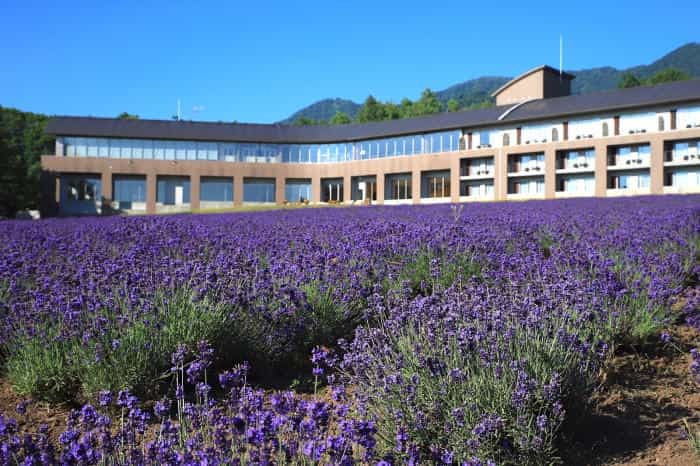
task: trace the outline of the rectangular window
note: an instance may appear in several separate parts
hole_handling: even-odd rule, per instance
[[[421,186],[421,197],[426,198],[441,198],[450,197],[450,173],[448,169],[444,171],[431,171],[422,173]]]
[[[189,177],[171,176],[158,176],[157,181],[157,202],[166,205],[181,205],[190,203],[190,182]]]
[[[343,183],[343,178],[339,178],[335,179],[321,179],[321,202],[341,202],[344,200]]]
[[[311,179],[286,179],[285,184],[285,200],[288,202],[303,202],[310,201],[311,197]]]
[[[266,203],[275,202],[275,187],[276,189],[275,179],[259,178],[245,178],[243,188],[243,201],[245,202]]]
[[[207,202],[233,202],[233,182],[232,178],[218,177],[202,177],[200,181],[200,200]]]
[[[115,176],[113,179],[113,200],[120,203],[120,208],[130,208],[121,205],[123,203],[146,202],[146,177],[140,176]]]
[[[412,175],[408,172],[403,174],[396,174],[386,175],[385,180],[385,199],[390,200],[404,200],[412,198]]]

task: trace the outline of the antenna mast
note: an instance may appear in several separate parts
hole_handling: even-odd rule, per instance
[[[560,76],[560,80],[562,79],[563,75],[563,36],[564,35],[560,34],[560,61],[559,66]]]
[[[177,120],[180,121],[181,119],[181,103],[179,97],[177,100]]]

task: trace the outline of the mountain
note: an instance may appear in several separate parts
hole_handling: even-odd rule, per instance
[[[298,119],[304,117],[316,120],[329,120],[338,111],[343,112],[354,118],[361,105],[350,100],[338,98],[333,99],[329,98],[314,103],[294,113],[286,119],[278,123],[292,123]]]
[[[700,77],[700,43],[688,43],[676,49],[648,65],[640,65],[625,69],[619,69],[608,66],[579,70],[570,72],[576,76],[572,83],[572,92],[576,94],[583,94],[616,88],[623,74],[630,72],[641,78],[647,78],[661,70],[670,67],[685,71],[693,77]],[[490,94],[512,78],[508,77],[488,76],[465,81],[451,86],[435,93],[445,107],[450,98],[458,101],[461,108],[465,108],[488,101],[492,101]],[[322,100],[301,109],[279,123],[291,123],[301,117],[305,117],[317,120],[329,120],[338,111],[346,112],[353,119],[362,104],[345,99],[336,98]]]

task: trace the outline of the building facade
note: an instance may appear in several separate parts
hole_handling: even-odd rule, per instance
[[[248,203],[282,203],[286,202],[387,204],[488,201],[700,192],[700,79],[584,95],[569,95],[572,76],[544,66],[526,72],[494,93],[497,105],[492,108],[434,115],[418,118],[363,124],[300,127],[279,125],[61,117],[51,119],[46,131],[56,136],[56,153],[42,157],[45,213],[66,215],[146,212],[152,213],[221,208]]]

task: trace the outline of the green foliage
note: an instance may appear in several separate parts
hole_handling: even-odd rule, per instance
[[[700,459],[700,430],[697,425],[691,426],[688,421],[684,417],[683,422],[682,430],[685,434],[692,449],[696,456]]]
[[[43,133],[48,118],[43,115],[19,111],[15,109],[0,107],[0,216],[13,216],[18,210],[39,208],[40,188],[39,180],[41,172],[40,156],[44,154],[53,153],[52,146],[54,142],[54,138]]]
[[[384,105],[378,101],[373,95],[369,95],[358,112],[356,119],[360,123],[384,120],[386,115]]]
[[[309,328],[306,334],[303,350],[298,353],[306,359],[311,349],[317,346],[327,346],[334,345],[339,338],[350,335],[358,323],[361,315],[361,307],[359,303],[351,304],[349,308],[338,297],[334,296],[333,291],[320,282],[310,282],[301,287],[305,293],[310,309],[310,319]]]
[[[92,400],[100,389],[129,389],[140,395],[154,395],[158,390],[157,380],[170,366],[170,355],[180,343],[192,346],[201,340],[207,340],[217,348],[229,344],[232,322],[225,307],[205,299],[197,301],[189,290],[180,289],[169,292],[157,292],[148,321],[136,317],[125,323],[120,322],[122,315],[140,316],[139,310],[127,309],[124,303],[119,303],[116,310],[104,310],[106,322],[103,330],[90,338],[86,344],[77,336],[65,337],[59,333],[60,324],[50,323],[30,334],[26,332],[8,344],[7,376],[19,394],[51,401],[76,399],[79,395]]]
[[[397,280],[385,282],[385,288],[401,288],[403,283],[407,284],[413,296],[421,295],[426,296],[448,288],[461,280],[467,280],[481,276],[482,266],[474,256],[464,253],[453,253],[437,252],[425,249],[419,251],[416,255],[402,265]]]
[[[447,103],[447,108],[448,112],[455,112],[459,110],[459,103],[456,99],[452,98]]]
[[[667,68],[656,73],[649,78],[646,82],[650,85],[654,85],[662,83],[678,81],[687,80],[691,78],[689,74],[683,71],[673,68]]]
[[[618,84],[618,88],[628,88],[641,86],[642,82],[632,73],[628,72],[628,73],[623,74]]]
[[[122,112],[116,117],[119,119],[125,119],[134,120],[139,119],[139,116],[134,114],[131,114],[127,112]]]
[[[492,459],[498,464],[550,464],[556,459],[555,438],[560,426],[560,417],[549,411],[544,391],[539,389],[531,394],[524,409],[513,405],[514,388],[519,385],[518,371],[483,364],[479,348],[467,351],[461,346],[458,333],[449,328],[427,328],[418,322],[409,321],[392,332],[382,334],[382,340],[377,342],[376,372],[369,369],[367,379],[359,380],[358,392],[368,394],[368,410],[375,418],[381,450],[391,448],[397,435],[396,412],[401,413],[410,439],[428,452],[431,445],[441,445],[453,452],[459,461],[475,456]],[[582,354],[557,338],[557,332],[565,331],[589,336],[592,342],[603,336],[596,334],[594,324],[582,329],[580,323],[557,316],[548,318],[535,328],[518,325],[506,327],[517,329],[510,338],[495,337],[489,347],[480,350],[493,354],[514,355],[514,360],[526,362],[523,370],[533,382],[533,386],[542,387],[556,379],[561,380],[562,400],[574,400],[578,405],[590,395],[595,383],[595,375],[584,369],[595,353]],[[506,427],[499,435],[486,438],[473,451],[465,440],[472,437],[474,429],[482,422],[484,413],[498,413]],[[386,388],[380,381],[383,367],[396,367],[396,361],[400,361],[401,378],[416,387],[409,402],[397,383]],[[488,328],[490,320],[472,321],[466,319],[457,326],[481,334],[491,335],[494,330]],[[436,372],[419,357],[416,348],[420,348],[421,358],[444,361],[447,370]],[[543,429],[536,428],[538,415],[544,415],[549,421]],[[460,374],[459,379],[452,376],[453,370]],[[512,446],[507,449],[503,448],[504,442]]]
[[[330,120],[329,123],[332,125],[337,125],[348,124],[352,122],[350,116],[345,113],[341,111],[336,111],[336,112]]]
[[[631,72],[624,73],[617,87],[624,88],[636,87],[646,85],[654,85],[669,82],[687,80],[692,77],[686,72],[673,68],[666,68],[655,73],[647,79],[640,79]]]

